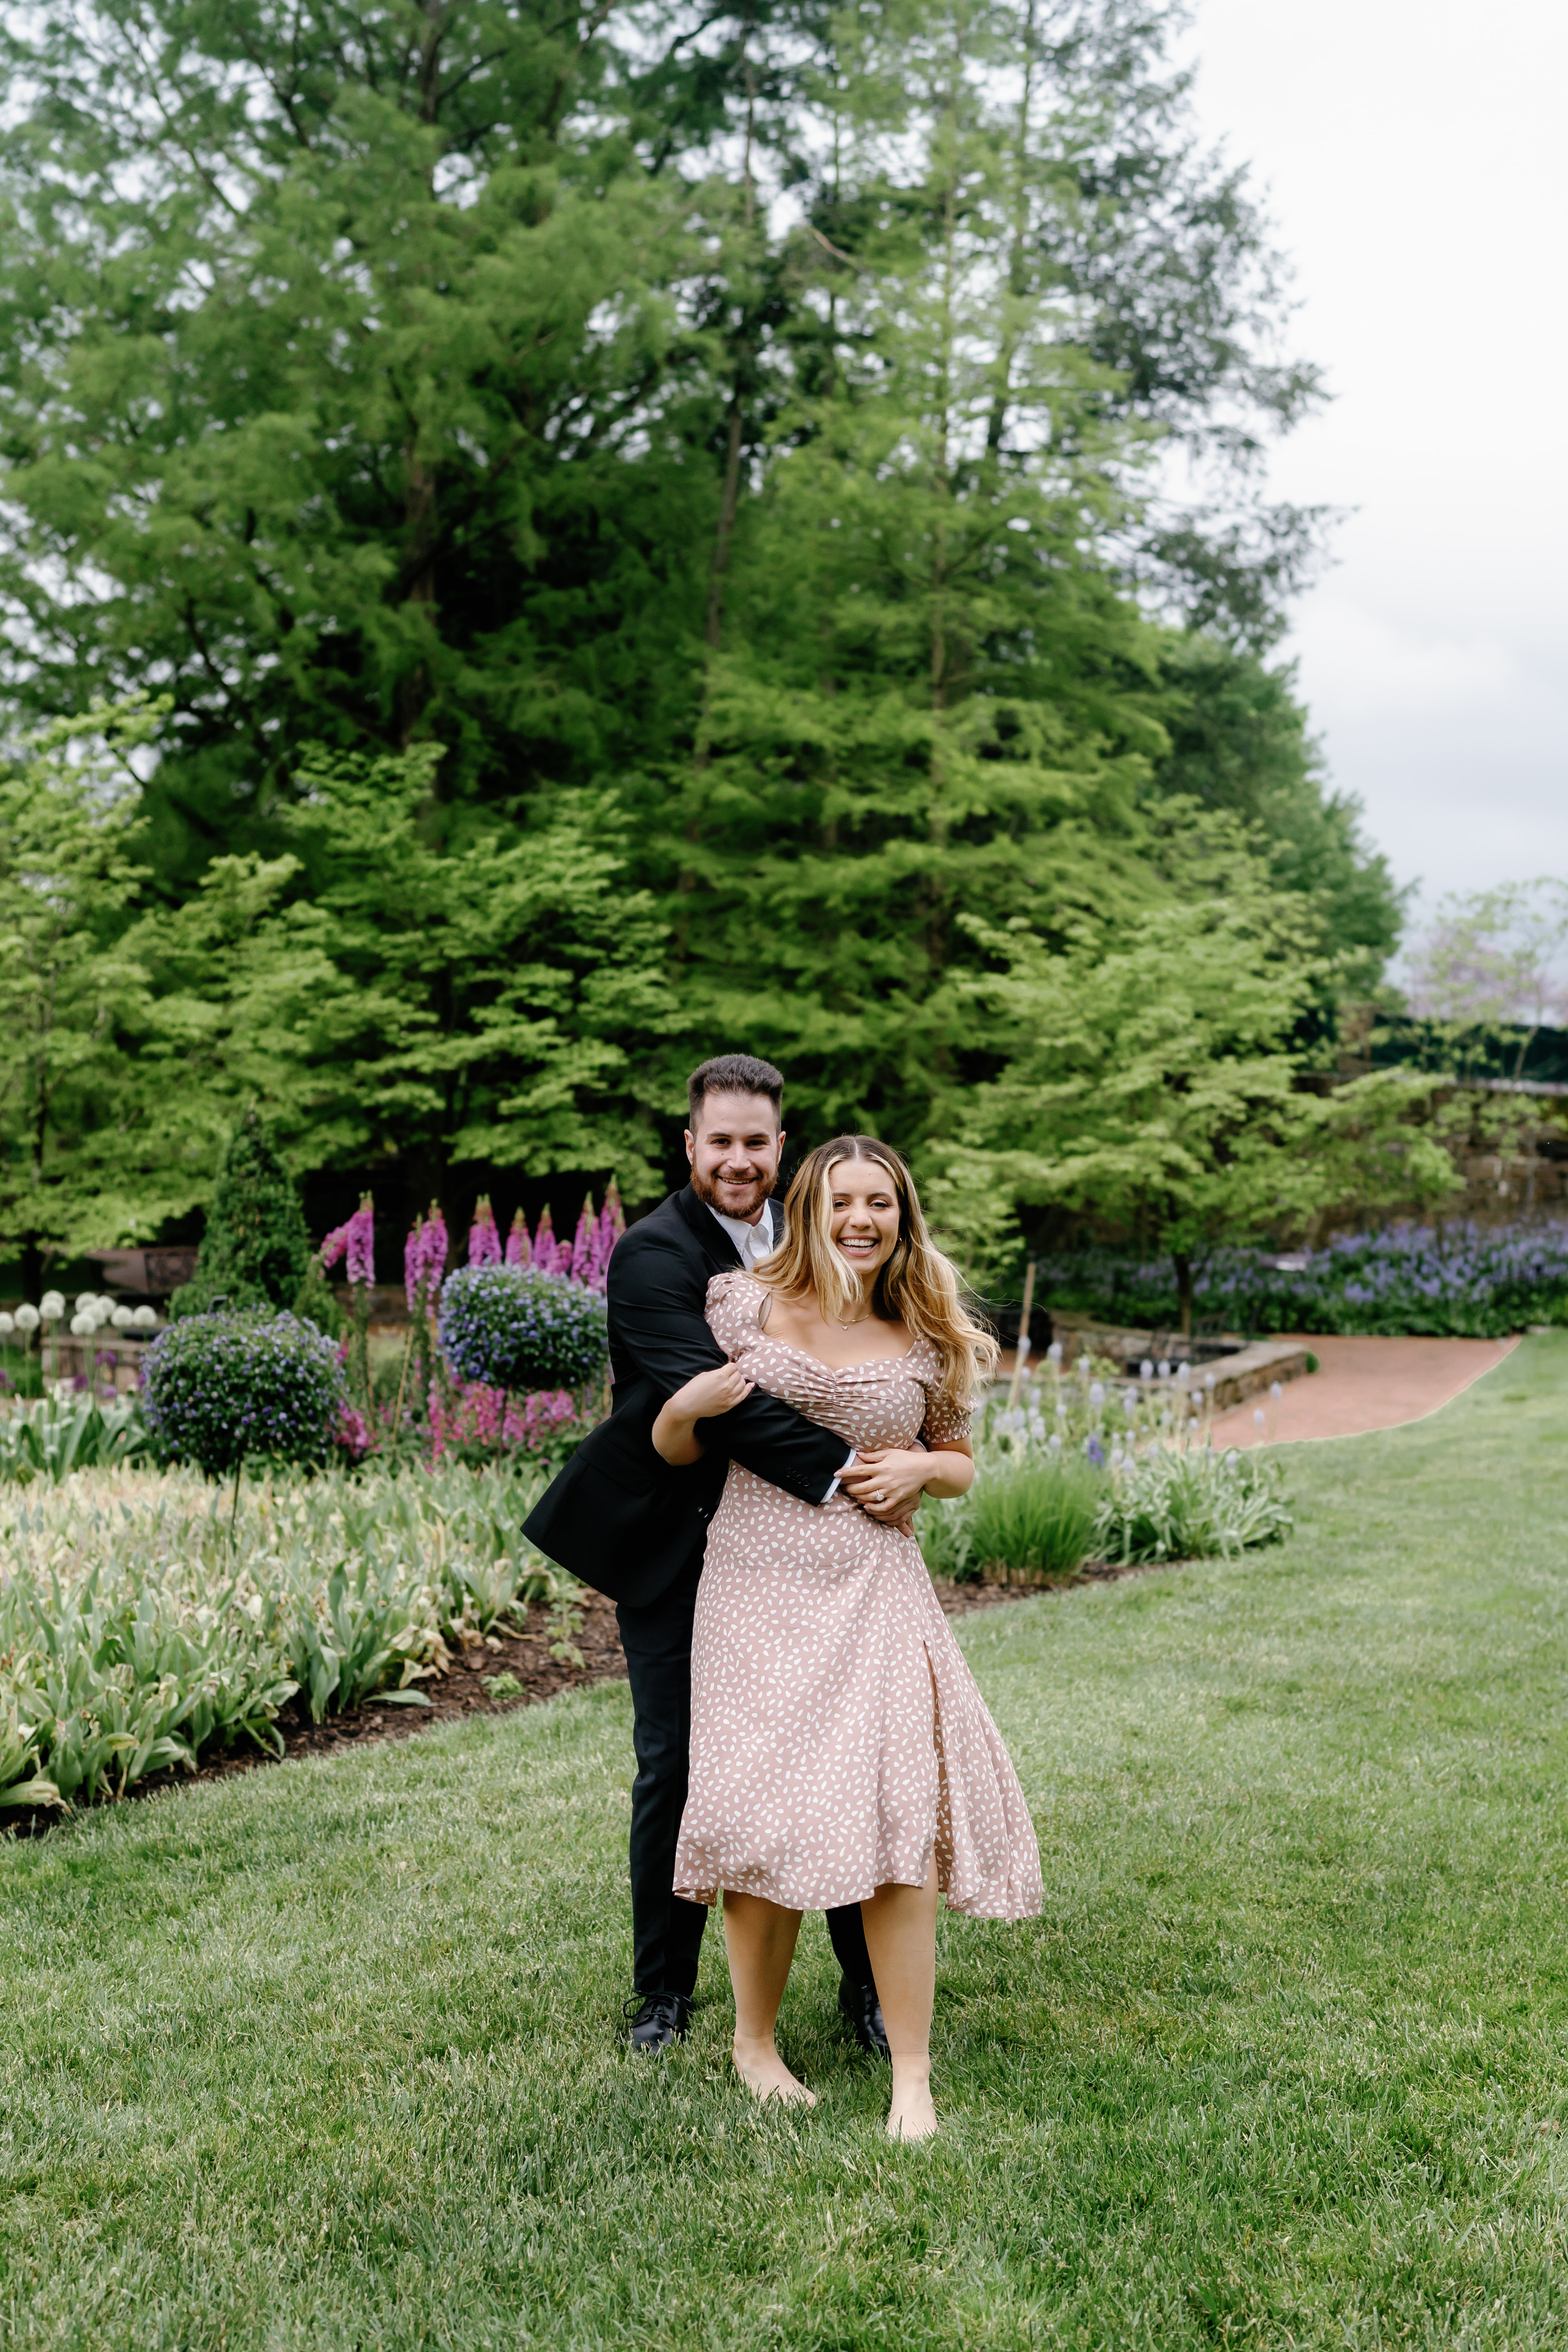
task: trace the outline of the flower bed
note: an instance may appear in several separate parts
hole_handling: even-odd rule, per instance
[[[1293,1524],[1276,1461],[1212,1446],[1213,1391],[1199,1373],[1166,1387],[1118,1376],[1116,1367],[1081,1356],[1065,1377],[1054,1343],[1041,1376],[1017,1408],[992,1402],[978,1416],[973,1435],[977,1479],[961,1501],[922,1505],[915,1523],[931,1573],[955,1583],[984,1576],[1033,1581],[1070,1577],[1090,1558],[1131,1565],[1171,1559],[1232,1555],[1287,1535]]]
[[[277,1749],[276,1716],[299,1693],[317,1723],[378,1693],[384,1704],[422,1705],[421,1682],[446,1664],[449,1644],[477,1637],[528,1600],[570,1598],[564,1579],[521,1539],[542,1476],[456,1469],[255,1481],[240,1487],[237,1506],[194,1472],[99,1471],[26,1494],[0,1540],[0,1805],[91,1801],[168,1766],[193,1768],[206,1749],[241,1740]]]
[[[1346,1335],[1500,1337],[1532,1323],[1568,1322],[1568,1228],[1554,1226],[1482,1228],[1468,1223],[1444,1229],[1407,1226],[1344,1238],[1303,1255],[1300,1266],[1281,1268],[1261,1251],[1218,1250],[1196,1271],[1194,1315],[1204,1328],[1265,1333],[1293,1331]],[[1170,1328],[1179,1314],[1173,1269],[1168,1261],[1141,1259],[1135,1254],[1097,1249],[1041,1260],[1037,1293],[1054,1306],[1133,1328]]]

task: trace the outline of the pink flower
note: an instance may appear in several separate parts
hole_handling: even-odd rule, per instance
[[[585,1197],[577,1226],[571,1255],[569,1272],[571,1280],[580,1285],[588,1281],[593,1266],[597,1224],[590,1192]]]
[[[448,1252],[448,1236],[439,1206],[433,1202],[428,1220],[417,1218],[405,1244],[405,1289],[410,1313],[426,1315],[432,1311],[444,1276]]]
[[[468,1261],[470,1265],[500,1264],[502,1255],[500,1238],[489,1196],[480,1196],[476,1205],[475,1216],[468,1238]]]
[[[338,1425],[334,1434],[334,1443],[356,1461],[372,1450],[373,1436],[364,1416],[356,1407],[344,1403],[340,1408]]]
[[[526,1222],[521,1208],[515,1213],[505,1248],[505,1261],[509,1265],[525,1268],[531,1262],[532,1247]]]
[[[374,1219],[373,1194],[363,1195],[359,1208],[348,1221],[327,1235],[320,1252],[323,1270],[333,1265],[346,1253],[346,1271],[349,1283],[369,1286],[374,1283]]]
[[[431,1386],[428,1402],[433,1461],[455,1447],[539,1452],[553,1431],[574,1417],[575,1406],[569,1391],[535,1392],[521,1398],[506,1396],[502,1391],[472,1381],[455,1391],[448,1403],[435,1382]]]

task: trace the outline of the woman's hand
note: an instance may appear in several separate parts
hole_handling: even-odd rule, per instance
[[[656,1419],[652,1432],[653,1444],[662,1458],[674,1466],[686,1466],[701,1458],[703,1450],[694,1433],[694,1424],[701,1419],[723,1415],[749,1396],[754,1384],[732,1361],[694,1376],[668,1400]]]
[[[696,1376],[673,1395],[665,1410],[676,1409],[681,1418],[690,1422],[728,1412],[751,1394],[754,1384],[734,1362],[730,1362]]]
[[[907,1449],[883,1449],[859,1452],[854,1464],[841,1475],[840,1485],[872,1517],[885,1524],[907,1523],[921,1499],[933,1471],[933,1455],[921,1447]]]

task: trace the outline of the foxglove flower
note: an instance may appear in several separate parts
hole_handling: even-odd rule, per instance
[[[500,1264],[502,1259],[502,1250],[490,1201],[487,1194],[478,1199],[468,1244],[468,1265],[472,1266]]]

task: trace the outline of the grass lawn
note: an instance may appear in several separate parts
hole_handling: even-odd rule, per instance
[[[202,2352],[416,2346],[807,2347],[1568,2346],[1568,1969],[1563,1939],[1568,1333],[1533,1339],[1438,1417],[1407,1431],[1300,1449],[1289,1461],[1300,1528],[1276,1552],[1030,1601],[959,1629],[1037,1810],[1048,1895],[1045,1919],[1016,1929],[943,1922],[936,2069],[946,2134],[929,2149],[891,2149],[879,2134],[885,2084],[838,2039],[826,1933],[808,1921],[781,2038],[822,2099],[805,2118],[756,2111],[726,2074],[727,1990],[715,1933],[690,2046],[657,2065],[622,2056],[614,2026],[628,1970],[622,1855],[631,1760],[624,1688],[102,1811],[1,1852],[6,2013],[0,2050],[0,2336],[13,2345]]]

